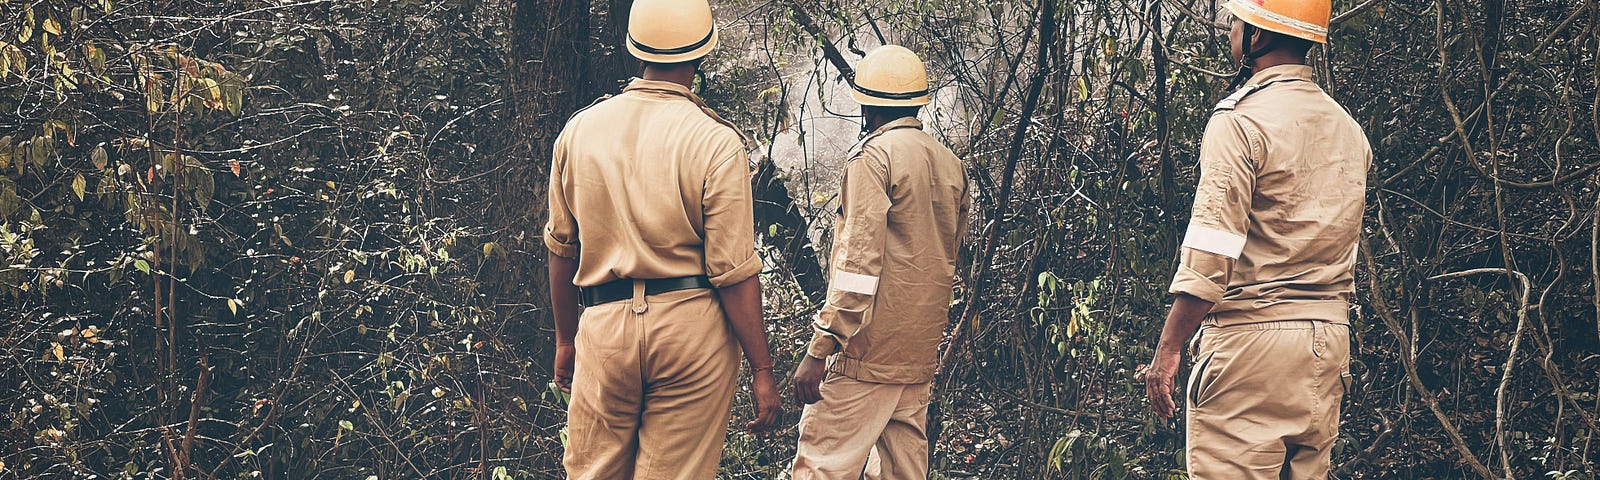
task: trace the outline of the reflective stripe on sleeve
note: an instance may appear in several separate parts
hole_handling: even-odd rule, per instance
[[[839,270],[835,270],[831,284],[832,288],[843,291],[868,295],[874,295],[878,285],[879,277],[865,275]]]
[[[1246,242],[1246,238],[1226,231],[1201,225],[1191,224],[1188,228],[1182,246],[1223,256],[1234,259],[1238,259]]]

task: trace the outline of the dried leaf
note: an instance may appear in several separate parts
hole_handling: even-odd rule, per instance
[[[86,178],[81,174],[76,174],[72,182],[71,187],[73,192],[80,202],[83,200],[86,189]]]
[[[91,160],[96,169],[104,170],[108,164],[108,154],[103,146],[98,146],[91,152]],[[1,165],[0,168],[4,168]]]
[[[24,21],[22,22],[17,36],[19,43],[26,43],[31,39],[34,27],[35,21],[33,8],[30,6],[24,10]]]

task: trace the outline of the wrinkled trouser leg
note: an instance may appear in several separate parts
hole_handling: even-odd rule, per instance
[[[718,302],[710,295],[677,299],[674,292],[659,296],[660,300],[651,304],[651,313],[662,311],[670,313],[656,318],[665,320],[647,323],[645,358],[645,404],[639,434],[640,442],[635,474],[638,479],[698,480],[715,478],[725,441],[738,374],[741,351]]]
[[[1187,458],[1190,477],[1199,480],[1222,479],[1325,479],[1329,473],[1331,448],[1338,435],[1340,405],[1347,386],[1349,350],[1349,327],[1320,321],[1280,321],[1224,327],[1207,327],[1202,330],[1194,368],[1188,385]]]
[[[872,453],[880,462],[878,472],[868,471],[867,480],[924,480],[927,476],[928,466],[927,411],[931,384],[904,385],[888,423],[875,445]]]
[[[792,471],[794,480],[826,479],[831,480],[862,479],[870,452],[878,462],[879,472],[868,478],[901,479],[924,479],[927,472],[926,417],[929,387],[928,383],[905,385],[862,382],[840,375],[830,374],[821,386],[822,400],[805,408],[799,426],[800,436]]]
[[[644,314],[635,314],[630,301],[615,302],[588,308],[583,313],[577,334],[574,378],[568,416],[568,446],[564,462],[570,479],[714,479],[723,446],[738,372],[739,347],[732,336],[719,303],[709,290],[687,290],[651,296]]]

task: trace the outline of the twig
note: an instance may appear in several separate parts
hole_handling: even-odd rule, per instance
[[[841,77],[853,83],[854,71],[831,40],[830,41],[815,21],[799,2],[799,0],[784,0],[790,8],[797,23],[811,36],[817,41],[825,56],[840,73]]]
[[[1361,243],[1362,254],[1368,273],[1369,288],[1372,293],[1373,308],[1385,325],[1397,338],[1406,375],[1412,387],[1434,415],[1457,450],[1471,469],[1487,480],[1495,480],[1496,476],[1487,468],[1469,448],[1459,430],[1441,408],[1435,395],[1424,383],[1417,372],[1411,337],[1394,317],[1383,294],[1384,290],[1378,283],[1378,270],[1373,261],[1373,256],[1370,246],[1365,242]]]

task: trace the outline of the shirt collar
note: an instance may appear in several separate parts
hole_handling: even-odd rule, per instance
[[[887,123],[874,130],[870,135],[877,135],[898,128],[913,128],[920,129],[924,126],[918,119],[913,116],[902,117]]]
[[[1253,74],[1247,84],[1256,85],[1278,80],[1296,79],[1314,82],[1314,74],[1311,66],[1300,64],[1284,64],[1262,70]]]
[[[698,104],[704,102],[688,88],[680,84],[674,82],[653,80],[649,80],[641,78],[633,78],[625,88],[624,92],[643,90],[653,91],[686,97]]]

